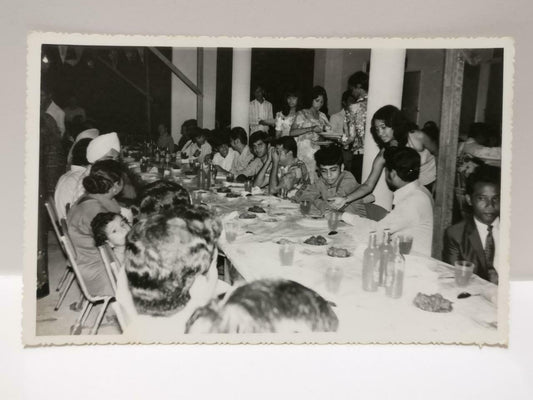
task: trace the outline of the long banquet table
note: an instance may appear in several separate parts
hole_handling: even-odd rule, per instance
[[[406,266],[402,298],[393,299],[386,296],[383,287],[376,292],[365,292],[362,288],[362,256],[366,247],[371,223],[364,220],[357,226],[350,226],[341,222],[336,235],[330,236],[326,219],[311,219],[302,215],[297,204],[270,196],[257,195],[228,198],[223,194],[212,191],[201,191],[201,201],[219,214],[224,221],[235,220],[238,227],[236,240],[230,243],[222,233],[219,246],[238,273],[247,281],[264,278],[281,278],[296,281],[314,290],[334,304],[339,320],[338,341],[370,343],[409,342],[429,343],[433,342],[456,343],[497,344],[506,343],[506,334],[502,328],[498,329],[497,286],[476,276],[465,289],[456,286],[452,267],[438,260],[414,254],[406,255]],[[426,294],[438,293],[453,302],[453,310],[448,313],[433,313],[420,310],[412,303],[418,292]],[[278,240],[283,238],[295,242],[295,254],[292,266],[281,266]],[[326,286],[325,272],[332,265],[337,266],[343,275],[339,289],[336,293],[330,292]],[[344,247],[352,253],[349,258],[336,258],[328,256],[326,252],[329,246]],[[255,204],[264,208],[266,213],[257,213],[255,219],[240,219],[239,215]],[[322,235],[329,241],[324,247],[304,244],[304,240],[313,235]],[[178,175],[174,179],[193,190],[195,185],[193,180]],[[457,295],[463,290],[476,295],[465,299],[457,299]]]

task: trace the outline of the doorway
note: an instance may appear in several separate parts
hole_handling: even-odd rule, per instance
[[[411,71],[405,72],[404,79],[403,87],[402,104],[402,110],[408,119],[414,123],[419,124],[419,111],[420,89],[421,71]]]

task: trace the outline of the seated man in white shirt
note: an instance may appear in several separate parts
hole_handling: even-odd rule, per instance
[[[69,171],[64,174],[60,177],[56,186],[54,197],[57,212],[59,219],[66,218],[68,207],[74,204],[77,199],[83,194],[83,190],[81,190],[81,181],[85,175],[86,170],[89,164],[86,157],[87,148],[92,139],[86,138],[76,142],[72,150],[72,164]]]
[[[229,136],[224,132],[219,132],[214,135],[213,140],[214,150],[215,152],[212,159],[212,164],[216,167],[218,171],[225,173],[229,173],[231,171],[235,157],[238,155],[236,151],[231,148],[229,142]]]
[[[380,231],[389,228],[393,236],[405,234],[413,237],[413,251],[426,256],[431,256],[433,228],[433,202],[430,192],[418,182],[420,170],[420,156],[415,149],[391,147],[384,151],[386,180],[390,189],[394,191],[393,210],[377,223],[368,223],[370,229]],[[354,214],[344,213],[341,218],[346,222],[355,225],[360,218]]]
[[[230,144],[232,149],[237,153],[234,158],[233,164],[231,169],[231,173],[235,176],[241,175],[246,168],[254,158],[254,155],[252,154],[248,145],[248,138],[245,130],[241,127],[233,127],[230,133]]]
[[[211,145],[207,141],[207,135],[209,131],[205,129],[197,128],[193,135],[192,139],[187,142],[183,147],[181,155],[183,159],[198,159],[199,163],[203,163],[205,157],[212,153],[212,149]]]
[[[222,229],[221,222],[208,210],[203,207],[186,205],[147,216],[135,224],[127,236],[124,269],[117,279],[117,298],[119,314],[122,321],[126,323],[124,333],[138,339],[142,338],[163,340],[174,339],[185,332],[185,324],[194,311],[208,303],[220,288],[216,264],[217,254],[217,242]],[[225,291],[229,286],[221,281]]]

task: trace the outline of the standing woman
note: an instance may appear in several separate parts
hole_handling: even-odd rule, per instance
[[[68,230],[76,252],[77,263],[90,295],[113,295],[114,293],[105,268],[95,244],[92,232],[91,223],[94,217],[98,214],[104,212],[120,213],[121,209],[115,198],[123,189],[122,170],[119,162],[112,160],[103,160],[95,163],[92,167],[89,175],[82,180],[86,193],[74,205],[69,212],[67,219]]]
[[[285,95],[285,100],[286,102],[282,110],[276,114],[276,123],[275,127],[276,135],[276,139],[284,136],[290,136],[291,129],[295,119],[297,113],[301,108],[300,94],[294,90],[288,90]]]
[[[380,150],[373,162],[371,171],[366,181],[353,192],[345,197],[337,197],[330,199],[332,207],[338,209],[342,209],[345,205],[372,193],[380,177],[385,165],[385,160],[383,155],[385,148],[390,146],[405,147],[411,147],[420,152],[427,150],[418,138],[419,132],[415,124],[409,121],[401,111],[396,107],[392,105],[387,105],[376,111],[371,120],[371,133]],[[435,179],[436,173],[436,169],[434,161],[431,163],[431,157],[426,157],[426,164],[421,157],[420,184],[425,186],[432,183]],[[423,170],[426,170],[425,176],[421,175]]]
[[[297,112],[296,116],[290,131],[290,136],[296,137],[298,157],[305,163],[310,176],[311,183],[314,183],[316,179],[316,163],[314,159],[314,154],[320,147],[315,143],[318,139],[321,132],[332,130],[327,116],[321,109],[327,110],[327,95],[325,89],[320,86],[315,86],[312,90],[311,96],[307,103],[307,108]]]

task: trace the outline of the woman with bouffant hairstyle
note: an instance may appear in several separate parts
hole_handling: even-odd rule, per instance
[[[100,213],[107,212],[120,213],[121,208],[115,198],[122,190],[123,186],[121,165],[116,160],[103,160],[95,163],[92,167],[89,175],[82,180],[86,192],[73,206],[70,210],[67,217],[68,232],[71,238],[76,251],[78,265],[83,278],[91,295],[114,295],[113,290],[99,253],[95,245],[91,224],[94,217]]]

